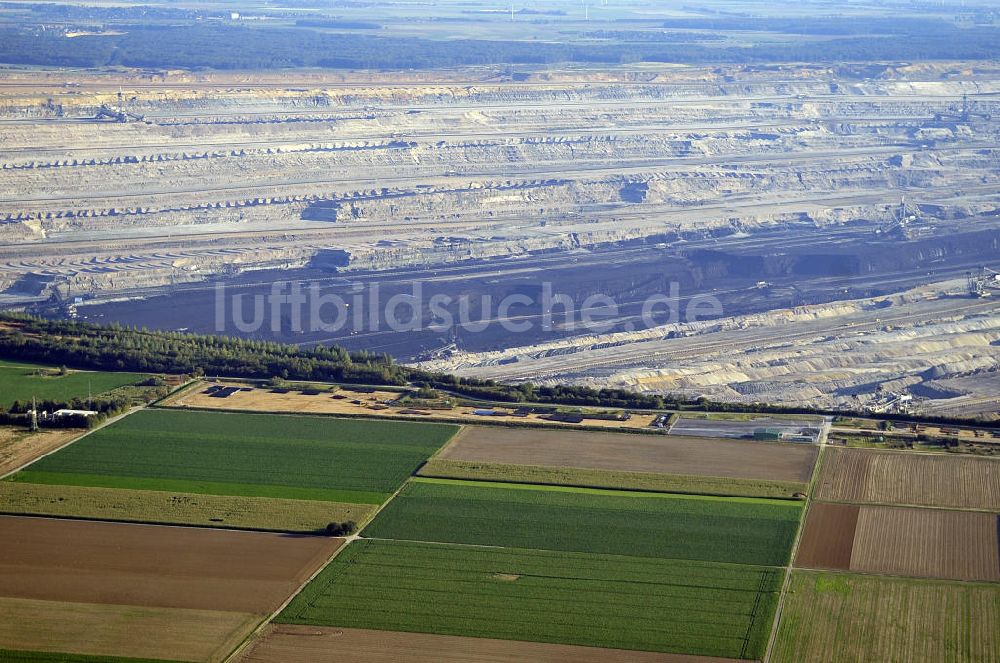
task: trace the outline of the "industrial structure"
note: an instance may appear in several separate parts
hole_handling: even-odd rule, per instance
[[[106,104],[101,104],[94,118],[95,120],[108,119],[120,123],[126,123],[130,121],[144,121],[144,116],[127,111],[123,91],[119,90],[117,97],[117,107],[113,108]]]
[[[971,296],[977,298],[988,297],[995,292],[1000,292],[1000,272],[984,266],[977,272],[969,272],[967,276],[968,291]]]

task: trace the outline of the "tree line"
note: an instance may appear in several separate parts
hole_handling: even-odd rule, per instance
[[[826,410],[759,403],[714,402],[702,397],[693,400],[674,395],[642,394],[623,389],[567,385],[535,385],[529,382],[513,384],[428,371],[398,364],[389,354],[347,350],[336,345],[305,347],[262,340],[140,329],[113,323],[104,326],[86,322],[48,319],[19,313],[0,313],[0,357],[80,369],[219,376],[263,380],[311,381],[380,386],[413,386],[440,390],[470,398],[501,403],[530,403],[629,410],[673,409],[684,411],[869,416],[863,412],[844,410]],[[953,418],[887,414],[879,414],[879,419],[933,423],[983,423]]]

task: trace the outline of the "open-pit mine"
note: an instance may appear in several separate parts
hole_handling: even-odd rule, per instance
[[[530,319],[548,313],[530,296],[549,281],[579,302],[598,292],[617,301],[617,314],[600,333],[580,333],[564,323],[519,334],[451,329],[256,329],[254,336],[304,343],[332,342],[390,352],[399,358],[458,373],[512,380],[622,386],[642,391],[821,407],[891,407],[897,393],[916,411],[996,417],[1000,388],[1000,292],[994,271],[1000,261],[1000,65],[937,62],[933,64],[736,66],[623,65],[619,67],[477,68],[388,74],[308,71],[248,74],[155,70],[118,73],[6,69],[0,75],[0,304],[84,319],[238,334],[229,324],[218,329],[217,284],[245,293],[267,292],[276,278],[308,282],[345,297],[375,282],[391,295],[423,281],[427,294],[529,295],[516,317]],[[712,294],[723,308],[709,320],[651,321],[640,314],[643,300],[668,290],[676,283],[683,299]]]

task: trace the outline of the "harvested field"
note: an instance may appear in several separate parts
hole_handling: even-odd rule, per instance
[[[504,549],[364,539],[353,542],[302,591],[277,618],[280,623],[423,632],[453,635],[729,657],[756,658],[764,652],[783,571],[754,566],[517,549]]]
[[[963,583],[802,571],[794,571],[784,605],[771,661],[775,663],[865,663],[910,663],[916,661],[943,663],[997,663],[1000,659],[1000,585]]]
[[[278,624],[269,626],[262,637],[258,638],[239,659],[241,663],[326,663],[335,659],[339,663],[393,663],[404,660],[410,663],[466,662],[471,663],[519,663],[523,661],[551,663],[730,663],[736,660],[678,654],[643,652],[577,646],[403,632],[393,632],[359,629]]]
[[[790,482],[683,475],[558,467],[473,462],[432,458],[420,468],[418,474],[425,477],[568,486],[709,495],[775,498],[787,498],[806,491],[809,484],[802,482]]]
[[[286,498],[378,505],[428,457],[451,437],[458,427],[441,424],[339,419],[315,417],[145,410],[99,430],[13,476],[12,480],[40,484],[74,485],[226,495]]]
[[[239,532],[4,516],[0,518],[0,540],[4,541],[4,553],[0,560],[0,596],[30,599],[228,611],[265,614],[274,609],[331,556],[343,541],[339,539],[247,532]]]
[[[815,502],[811,504],[808,510],[804,532],[798,548],[796,563],[806,568],[850,569],[856,529],[860,507],[853,505],[827,504]]]
[[[880,507],[863,507],[860,511],[851,563],[851,570],[878,573],[967,580],[1000,581],[1000,557],[998,553],[998,522],[995,514]]]
[[[861,506],[815,503],[810,506],[796,563],[800,567],[838,569],[873,573],[977,581],[1000,581],[1000,555],[998,551],[998,521],[996,514],[896,507]]]
[[[817,499],[845,502],[930,506],[1000,511],[1000,459],[981,458],[961,455],[939,454],[912,454],[904,452],[830,448],[825,456],[816,491]]]
[[[47,429],[32,433],[17,427],[1,426],[0,431],[0,476],[9,473],[39,457],[60,447],[86,431],[75,429]]]
[[[255,388],[251,391],[239,391],[224,399],[214,398],[203,392],[214,383],[202,382],[170,397],[164,401],[165,405],[176,407],[219,408],[265,412],[307,414],[371,414],[370,405],[390,403],[405,395],[401,392],[376,390],[369,392],[354,391],[348,388],[340,388],[333,391],[323,390],[313,395],[303,394],[301,389],[289,389],[285,394],[266,388]],[[336,393],[338,398],[331,398]]]
[[[801,505],[796,502],[579,489],[418,479],[408,484],[378,515],[363,532],[366,537],[510,547],[766,565],[783,565],[787,560],[801,512]]]
[[[107,520],[298,532],[317,532],[330,522],[351,520],[363,524],[375,509],[374,505],[290,499],[180,493],[175,492],[23,483],[0,480],[0,513]]]
[[[750,442],[676,436],[626,436],[610,433],[481,427],[466,427],[437,457],[442,459],[477,462],[640,472],[798,482],[808,482],[818,451],[813,445]]]
[[[0,648],[15,650],[39,650],[45,652],[60,652],[57,656],[47,659],[34,656],[14,657],[14,661],[42,660],[76,662],[63,653],[154,659],[193,661],[220,661],[245,638],[261,619],[257,615],[236,612],[67,602],[0,597]],[[0,660],[9,661],[0,651]]]
[[[477,408],[466,406],[432,409],[396,402],[403,394],[392,391],[355,391],[347,387],[339,387],[336,391],[337,399],[324,391],[316,395],[303,395],[301,391],[291,390],[286,393],[276,393],[269,389],[256,388],[251,391],[239,391],[226,398],[214,398],[203,392],[210,383],[204,382],[176,394],[163,401],[164,406],[180,408],[196,408],[271,413],[345,415],[377,418],[398,418],[426,421],[438,420],[462,423],[483,423],[485,417],[474,414]],[[529,425],[546,428],[564,428],[567,424],[546,419],[539,413],[531,413],[524,417],[513,415],[514,407],[496,408],[489,420],[501,424]],[[653,413],[635,415],[627,421],[587,419],[584,425],[590,428],[648,430],[654,418]]]

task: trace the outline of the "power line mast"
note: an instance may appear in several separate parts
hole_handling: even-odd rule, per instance
[[[37,411],[37,406],[35,396],[32,399],[32,408],[30,413],[29,422],[29,430],[32,432],[37,432],[39,429]]]

